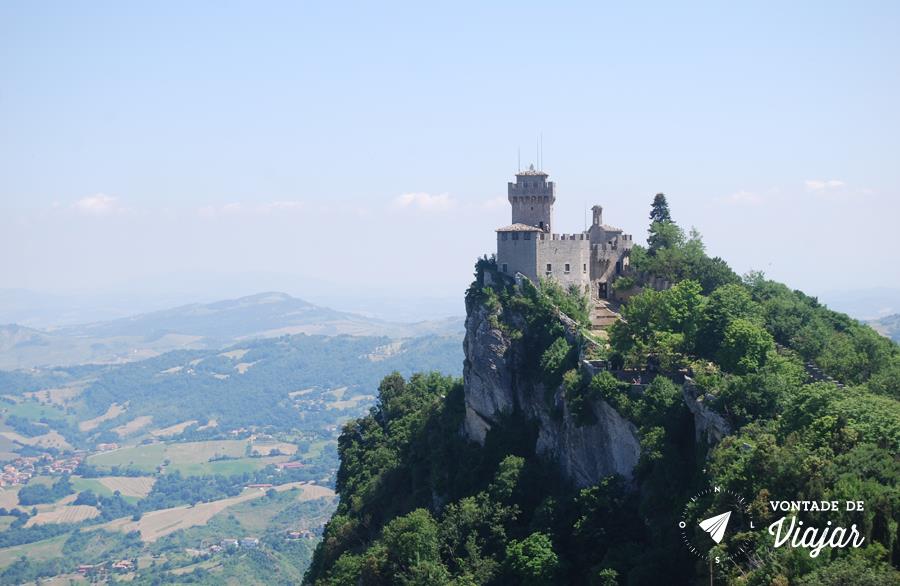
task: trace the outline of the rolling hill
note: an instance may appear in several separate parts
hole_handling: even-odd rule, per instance
[[[47,329],[30,328],[15,324],[0,326],[0,370],[95,363],[120,363],[144,359],[177,349],[217,349],[245,340],[299,334],[323,335],[384,336],[395,340],[426,335],[462,335],[462,318],[454,318],[414,323],[395,323],[322,307],[283,293],[270,292],[207,304],[198,303],[111,320]]]
[[[880,333],[896,342],[900,342],[900,314],[894,314],[888,316],[867,322],[871,327]]]

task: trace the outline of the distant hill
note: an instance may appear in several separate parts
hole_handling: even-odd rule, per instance
[[[831,309],[845,313],[858,320],[876,320],[893,314],[900,313],[900,289],[884,287],[873,287],[873,288],[837,291],[825,291],[817,295],[819,301],[825,304]]]
[[[395,340],[382,336],[329,336],[299,335],[251,340],[223,349],[179,350],[142,360],[113,365],[75,366],[0,372],[0,410],[26,398],[43,400],[54,424],[71,442],[83,442],[87,426],[80,431],[55,420],[70,417],[82,422],[94,419],[90,434],[104,432],[140,417],[151,418],[157,428],[190,420],[205,421],[213,418],[226,427],[272,424],[281,429],[300,427],[321,431],[327,425],[337,425],[349,416],[356,417],[369,408],[380,379],[395,370],[407,376],[416,371],[437,371],[458,376],[462,373],[463,359],[462,336],[441,336],[431,335]],[[113,405],[128,406],[103,417]]]
[[[0,369],[30,368],[36,366],[61,366],[89,363],[115,363],[139,360],[177,349],[217,349],[248,339],[267,338],[297,334],[377,336],[399,339],[430,335],[462,335],[463,328],[462,317],[414,323],[396,323],[339,311],[316,305],[283,293],[268,292],[245,297],[206,304],[193,304],[116,319],[44,330],[26,327],[15,324],[0,326]]]
[[[900,314],[895,314],[878,319],[866,322],[877,331],[883,335],[890,338],[896,342],[900,342]]]

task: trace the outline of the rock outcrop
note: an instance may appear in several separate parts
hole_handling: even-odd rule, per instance
[[[709,408],[706,404],[706,396],[702,394],[690,378],[686,378],[682,391],[684,402],[694,417],[695,441],[699,441],[705,437],[709,445],[717,443],[732,432],[731,427],[723,416]]]
[[[579,426],[570,412],[561,389],[554,389],[552,405],[546,400],[547,390],[538,382],[522,380],[520,373],[523,356],[518,355],[518,348],[499,326],[499,310],[493,310],[478,302],[467,301],[466,335],[464,342],[465,360],[464,369],[466,414],[463,433],[476,442],[483,444],[488,431],[506,414],[517,412],[538,423],[537,453],[558,463],[563,473],[578,486],[589,486],[612,474],[619,474],[631,482],[640,454],[640,444],[636,427],[603,400],[591,403],[597,422]],[[575,324],[567,316],[559,314],[571,342],[577,337]],[[504,316],[515,326],[515,316]]]

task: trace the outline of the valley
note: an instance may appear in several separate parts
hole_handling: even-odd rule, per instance
[[[171,331],[202,331],[207,349],[190,343],[149,357],[101,364],[55,364],[0,371],[0,584],[40,580],[61,584],[115,578],[140,583],[181,580],[205,583],[246,583],[274,575],[302,577],[324,524],[334,509],[334,476],[337,466],[337,439],[343,423],[364,414],[373,403],[379,379],[395,370],[407,376],[418,370],[462,371],[461,335],[447,329],[406,338],[420,326],[395,325],[376,335],[348,335],[332,321],[310,322],[307,329],[335,335],[301,333],[272,337],[250,336],[237,317],[214,332],[201,318],[210,312],[195,308],[194,323],[172,316]],[[122,334],[123,324],[86,327],[93,337]],[[128,335],[139,335],[164,315],[133,320]],[[378,330],[369,322],[355,334]]]

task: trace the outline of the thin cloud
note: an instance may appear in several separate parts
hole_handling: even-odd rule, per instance
[[[456,200],[450,197],[449,194],[431,194],[424,192],[416,192],[412,193],[406,193],[396,197],[392,203],[393,207],[399,209],[411,209],[426,212],[445,212],[450,210],[456,206]]]
[[[753,205],[758,205],[764,202],[764,198],[760,195],[756,193],[744,190],[742,190],[720,198],[721,203],[738,206]]]
[[[203,206],[197,209],[197,214],[205,218],[215,217],[219,215],[230,215],[249,214],[260,215],[264,214],[294,212],[303,210],[307,207],[303,202],[295,200],[280,200],[259,204],[247,204],[240,202],[233,202],[218,206]]]
[[[846,183],[840,180],[833,179],[829,180],[806,180],[805,185],[808,190],[816,192],[823,192],[842,188],[846,187]]]
[[[118,203],[118,198],[104,194],[99,193],[94,195],[85,197],[79,200],[73,204],[74,209],[79,212],[87,215],[100,216],[110,215],[125,210]]]
[[[482,203],[481,208],[488,210],[501,209],[508,205],[508,197],[499,196],[498,197],[487,200]]]

